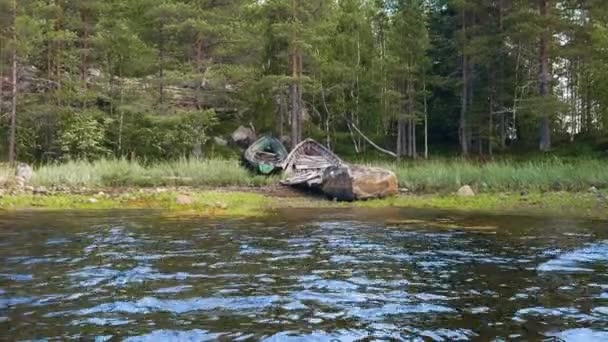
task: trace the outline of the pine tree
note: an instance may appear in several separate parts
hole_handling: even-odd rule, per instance
[[[427,62],[426,54],[429,46],[429,41],[425,18],[425,14],[422,1],[416,0],[408,0],[395,3],[395,12],[392,18],[391,41],[389,48],[391,63],[389,69],[391,74],[396,76],[394,80],[394,106],[397,118],[397,157],[406,155],[412,158],[417,158],[417,139],[416,128],[422,112],[419,99],[422,99],[424,74]]]

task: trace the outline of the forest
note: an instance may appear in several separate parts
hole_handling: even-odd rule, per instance
[[[608,1],[599,0],[79,0],[0,0],[0,160],[36,163],[121,158],[151,162],[236,153],[225,144],[236,127],[245,126],[260,134],[279,136],[289,145],[311,136],[342,155],[356,157],[387,155],[390,159],[413,159],[439,155],[490,156],[503,154],[516,156],[569,150],[574,154],[607,155],[608,143]]]

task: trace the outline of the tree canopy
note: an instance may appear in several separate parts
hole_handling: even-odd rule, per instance
[[[259,133],[274,134],[293,144],[309,135],[343,154],[362,154],[378,150],[398,158],[415,158],[435,153],[476,154],[517,153],[582,143],[606,150],[608,125],[608,2],[600,0],[260,0],[81,0],[0,0],[0,133],[2,158],[35,162],[115,156],[151,160],[204,155],[214,149],[212,136],[227,136],[240,125],[253,127]]]

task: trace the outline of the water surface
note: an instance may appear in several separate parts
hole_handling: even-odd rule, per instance
[[[169,340],[200,341],[222,339],[229,340],[308,341],[377,339],[394,340],[552,340],[581,341],[608,340],[608,226],[607,222],[509,216],[456,215],[442,212],[389,209],[385,210],[289,210],[266,219],[216,220],[164,217],[161,213],[146,211],[90,212],[25,212],[0,215],[0,335],[4,340],[109,340],[146,341]]]

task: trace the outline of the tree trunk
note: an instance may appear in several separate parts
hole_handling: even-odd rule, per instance
[[[585,85],[585,107],[584,105],[585,111],[585,133],[591,133],[593,128],[592,121],[592,111],[591,86],[589,80],[589,76],[586,71],[584,79]],[[582,124],[582,118],[581,120],[581,126]]]
[[[398,117],[397,124],[397,135],[396,148],[397,160],[400,161],[403,152],[402,149],[402,137],[403,133],[402,126],[402,119]]]
[[[469,64],[467,56],[463,45],[462,58],[462,88],[461,109],[459,127],[459,136],[461,148],[461,153],[466,156],[469,151],[468,131],[466,118],[468,101],[468,72]],[[466,12],[463,8],[462,13],[462,29],[466,41]]]
[[[424,158],[428,160],[428,114],[426,88],[426,78],[424,78],[423,81],[423,93],[424,115]]]
[[[411,74],[407,84],[408,108],[408,156],[412,158],[416,158],[415,132],[415,121],[414,117],[415,113],[414,93],[412,76]]]
[[[203,40],[201,36],[198,36],[196,40],[195,47],[196,55],[195,60],[196,66],[197,78],[202,74],[203,52]],[[202,79],[198,81],[197,80],[195,97],[196,107],[199,111],[201,108],[201,103],[200,99],[201,87],[203,81]]]
[[[12,87],[12,97],[11,106],[10,123],[9,146],[9,163],[13,166],[15,165],[16,155],[16,118],[17,96],[17,69],[18,65],[17,60],[17,52],[16,48],[17,38],[16,29],[17,5],[17,1],[13,0],[13,29],[12,36],[13,40],[12,55],[12,75],[11,79]]]
[[[159,61],[159,102],[162,106],[164,103],[164,35],[162,23],[159,27],[159,57],[158,55]]]
[[[540,64],[539,81],[539,95],[546,98],[549,97],[549,85],[551,77],[550,73],[549,56],[549,43],[550,35],[546,32],[541,33],[539,53]],[[543,113],[540,120],[539,135],[540,136],[539,147],[540,151],[549,151],[551,148],[551,130],[549,113]],[[552,0],[539,0],[540,10],[540,15],[545,18],[549,15],[550,1]]]
[[[0,117],[2,117],[3,111],[3,103],[4,91],[3,93],[4,85],[4,72],[3,63],[0,63]]]
[[[119,69],[119,73],[121,82],[119,85],[119,105],[118,109],[119,115],[119,125],[118,144],[118,148],[119,156],[122,156],[122,141],[124,125],[124,112],[122,108],[123,104],[124,97],[123,94],[122,71],[122,66],[120,66]]]
[[[496,110],[497,89],[496,78],[496,66],[492,60],[489,65],[490,70],[489,73],[489,98],[488,109],[489,107],[488,116],[488,131],[487,135],[488,147],[488,154],[491,155],[493,154],[493,133],[494,129],[493,127],[494,123],[493,116]]]
[[[88,62],[88,48],[89,32],[88,28],[87,15],[83,12],[81,12],[81,19],[83,23],[82,49],[81,56],[81,80],[84,89],[88,88],[87,80]]]
[[[500,140],[499,145],[501,150],[506,147],[506,112],[504,104],[503,90],[505,79],[505,61],[503,49],[504,45],[504,41],[501,40],[500,45],[500,51],[498,55],[498,69],[497,92],[496,96],[497,102],[497,107],[500,113],[499,120],[500,131],[497,135]],[[504,29],[503,0],[498,0],[499,29],[501,36],[504,34]]]
[[[302,63],[297,44],[296,22],[297,18],[297,0],[292,0],[292,18],[294,27],[292,29],[292,51],[291,56],[292,78],[292,83],[290,86],[291,110],[291,134],[292,146],[294,146],[300,142],[301,138],[301,102],[300,75],[301,71],[299,69]]]

